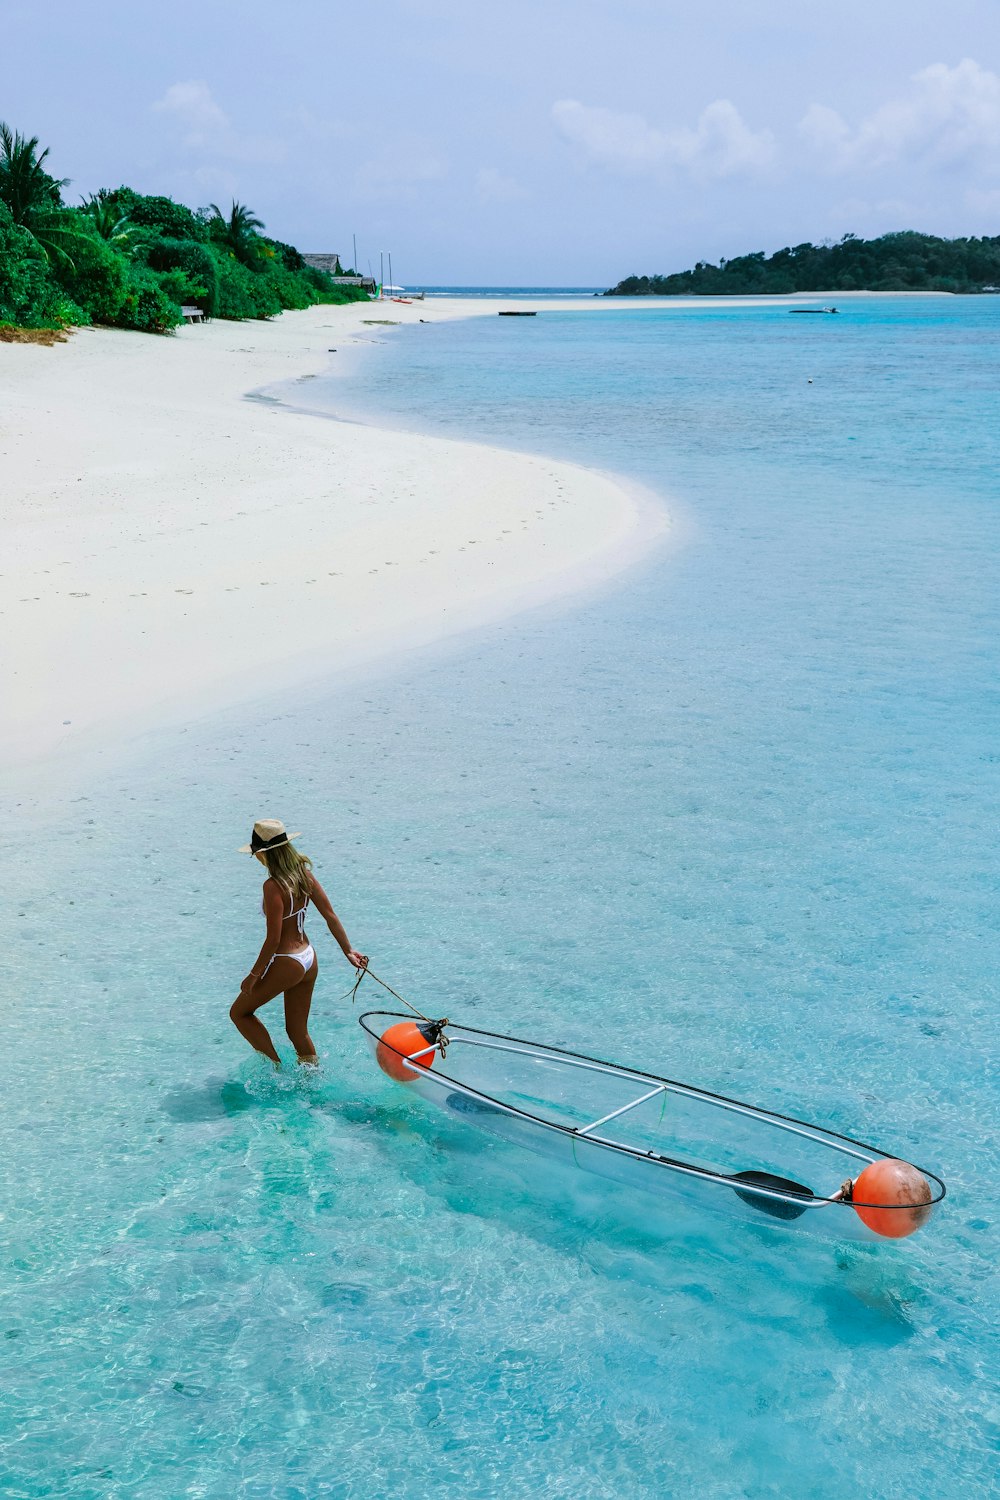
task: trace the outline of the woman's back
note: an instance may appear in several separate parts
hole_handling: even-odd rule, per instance
[[[262,912],[266,915],[266,898],[269,886],[280,896],[282,903],[282,936],[293,929],[288,925],[294,923],[294,929],[300,937],[304,937],[305,914],[310,902],[311,892],[311,876],[305,875],[303,883],[308,882],[308,886],[305,892],[294,889],[291,883],[271,876],[263,885]]]

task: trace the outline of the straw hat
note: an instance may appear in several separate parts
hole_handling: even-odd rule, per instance
[[[253,854],[278,847],[301,836],[300,832],[289,834],[280,820],[274,819],[262,819],[254,822],[251,840],[249,844],[240,847],[238,852]]]

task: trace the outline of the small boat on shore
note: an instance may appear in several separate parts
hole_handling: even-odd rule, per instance
[[[945,1195],[945,1184],[931,1173],[835,1132],[661,1077],[549,1046],[442,1021],[415,1020],[399,1013],[372,1011],[358,1017],[378,1064],[386,1074],[452,1114],[496,1136],[615,1181],[758,1222],[766,1220],[840,1240],[874,1241],[905,1237],[926,1222]]]
[[[535,310],[500,310],[497,316],[506,317],[535,317],[537,314]]]

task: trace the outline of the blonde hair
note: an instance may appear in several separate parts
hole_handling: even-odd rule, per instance
[[[265,859],[269,874],[288,890],[291,897],[303,899],[310,895],[310,874],[313,865],[309,857],[297,850],[293,843],[289,841],[273,848],[260,851]]]

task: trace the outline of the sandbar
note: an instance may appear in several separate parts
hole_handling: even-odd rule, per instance
[[[267,322],[203,324],[160,338],[111,329],[83,329],[55,348],[0,344],[0,509],[4,541],[0,569],[0,771],[8,771],[226,707],[295,690],[298,705],[307,704],[309,684],[360,669],[611,576],[643,552],[668,524],[666,513],[609,474],[475,443],[338,421],[251,397],[266,388],[320,373],[361,339],[380,336],[372,318],[402,323],[497,313],[491,304],[456,298],[401,304],[318,307]]]

